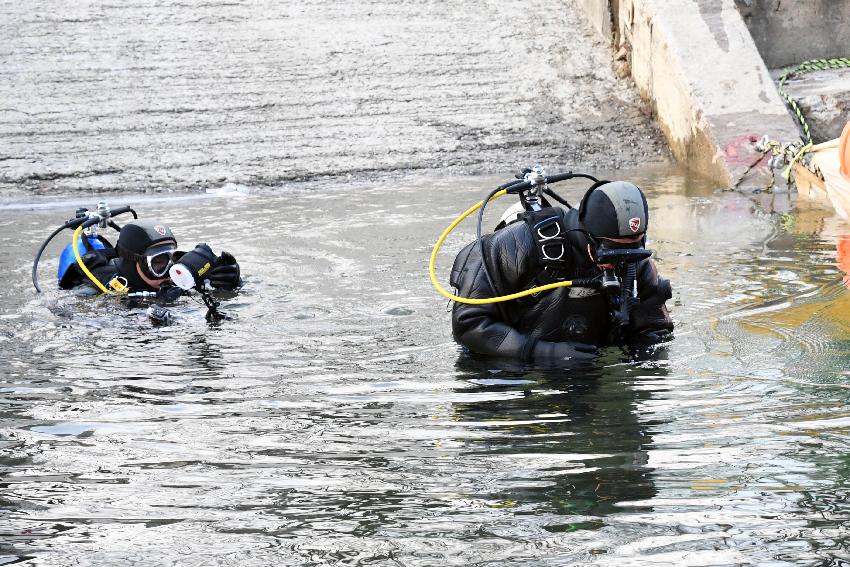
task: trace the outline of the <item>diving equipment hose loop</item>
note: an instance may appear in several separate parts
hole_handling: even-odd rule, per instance
[[[439,293],[448,299],[455,302],[474,305],[479,305],[503,302],[521,298],[541,292],[561,287],[573,287],[573,280],[569,280],[543,285],[512,294],[488,298],[474,298],[462,297],[451,293],[442,286],[437,279],[435,271],[436,259],[440,248],[447,237],[462,221],[471,215],[484,205],[484,201],[480,201],[463,213],[448,226],[441,234],[433,248],[429,263],[429,274],[432,284]],[[502,189],[491,196],[489,200],[494,200],[508,193],[508,189]]]
[[[68,220],[50,234],[41,245],[35,255],[32,268],[32,281],[36,292],[41,293],[38,276],[38,265],[41,257],[44,251],[53,238],[63,230],[77,227],[86,222],[88,217],[85,214],[88,209],[83,208],[77,210],[77,215],[73,218]],[[120,228],[111,218],[128,212],[132,213],[134,219],[138,219],[138,215],[134,209],[130,206],[123,206],[111,210],[106,218],[108,226],[120,232]],[[104,217],[100,217],[102,221]]]
[[[79,267],[84,274],[104,293],[110,295],[123,295],[123,293],[118,292],[107,289],[90,271],[86,266],[82,259],[77,246],[77,241],[87,222],[79,225],[74,232],[72,238],[72,249]]]

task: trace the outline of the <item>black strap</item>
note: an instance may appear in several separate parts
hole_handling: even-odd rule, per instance
[[[536,244],[539,265],[542,266],[542,272],[533,280],[543,283],[550,283],[567,279],[569,264],[569,244],[566,240],[566,231],[564,226],[563,217],[559,209],[550,207],[537,211],[526,212],[523,219],[528,225]]]

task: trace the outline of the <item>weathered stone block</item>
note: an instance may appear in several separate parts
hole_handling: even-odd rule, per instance
[[[850,119],[850,69],[838,69],[810,73],[788,80],[785,84],[785,91],[797,101],[811,130],[813,140],[817,143],[839,137],[845,125]]]
[[[789,67],[809,59],[850,56],[850,3],[845,0],[806,0],[802,2],[793,2],[786,0],[736,0],[736,4],[766,65],[770,68]]]

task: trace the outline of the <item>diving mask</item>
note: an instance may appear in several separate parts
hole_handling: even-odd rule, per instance
[[[598,238],[588,235],[591,242],[591,249],[594,262],[601,265],[608,264],[619,267],[624,264],[637,263],[652,256],[652,251],[644,248],[645,238],[632,242],[617,242],[613,240],[605,238]]]
[[[158,278],[163,278],[168,274],[168,270],[183,253],[177,250],[175,243],[167,243],[147,249],[144,254],[137,254],[136,258],[140,265],[147,268],[148,275]]]

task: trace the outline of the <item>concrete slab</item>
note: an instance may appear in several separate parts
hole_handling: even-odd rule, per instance
[[[807,0],[803,2],[790,2],[786,0],[736,0],[737,5],[766,65],[771,69],[792,66],[809,59],[840,57],[850,56],[850,3],[845,0]]]
[[[610,42],[613,37],[613,25],[611,11],[608,0],[577,0],[578,5],[592,27],[599,35],[603,39]]]
[[[839,137],[845,125],[850,119],[850,69],[838,69],[809,73],[787,81],[785,91],[797,101],[810,128],[813,139],[816,143]],[[773,74],[778,76],[781,72],[777,71]]]
[[[630,80],[618,80],[609,67],[610,51],[586,27],[579,9],[561,0],[521,0],[446,2],[411,0],[368,0],[353,3],[328,0],[302,2],[207,0],[203,2],[136,0],[103,3],[53,0],[35,3],[0,1],[0,196],[14,192],[162,191],[216,189],[228,183],[270,187],[329,178],[368,180],[422,173],[438,175],[484,173],[511,174],[521,166],[543,162],[549,171],[626,167],[667,160],[665,143]]]

